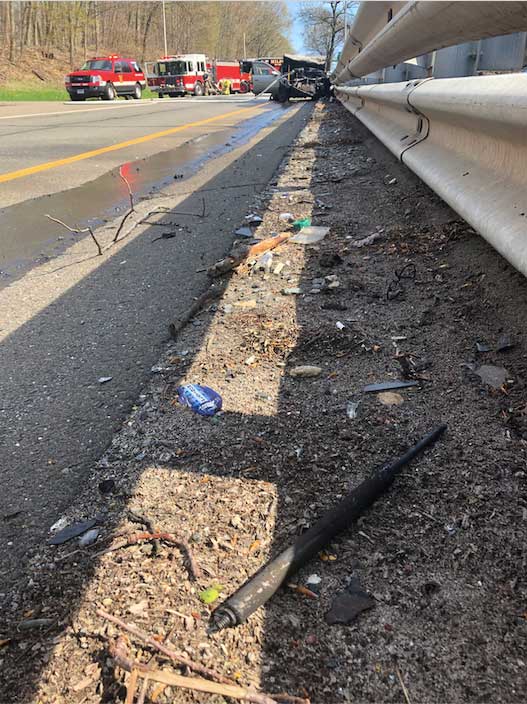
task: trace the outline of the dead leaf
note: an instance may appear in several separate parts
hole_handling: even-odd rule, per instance
[[[399,393],[387,391],[388,392],[383,392],[378,394],[378,398],[383,405],[390,406],[396,405],[397,406],[401,405],[404,401],[403,397]]]

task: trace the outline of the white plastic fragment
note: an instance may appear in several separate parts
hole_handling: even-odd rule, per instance
[[[59,532],[59,531],[64,529],[68,524],[68,520],[66,517],[62,517],[58,520],[50,527],[49,532],[53,534]]]
[[[352,420],[356,418],[357,416],[357,412],[360,402],[348,401],[346,408],[347,417]]]
[[[329,227],[321,226],[309,226],[303,228],[299,233],[290,238],[290,242],[304,245],[317,243],[323,240],[328,233],[330,229]]]

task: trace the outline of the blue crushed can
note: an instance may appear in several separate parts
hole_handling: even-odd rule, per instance
[[[214,416],[222,407],[222,397],[215,391],[208,387],[197,384],[189,384],[177,388],[178,398],[179,403],[187,406],[200,415],[205,416]]]

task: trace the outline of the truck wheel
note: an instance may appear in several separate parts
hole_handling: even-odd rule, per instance
[[[142,89],[140,84],[136,83],[132,97],[137,100],[141,99],[142,93]]]
[[[194,95],[197,96],[202,96],[204,91],[203,90],[203,84],[199,81],[195,83],[194,90]]]
[[[116,97],[116,93],[115,89],[113,85],[109,83],[109,84],[106,85],[105,90],[103,96],[103,100],[114,100]]]

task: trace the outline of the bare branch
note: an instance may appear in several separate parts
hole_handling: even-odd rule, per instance
[[[98,255],[102,255],[103,253],[102,249],[98,241],[95,236],[93,231],[91,227],[81,228],[83,229],[76,228],[72,228],[62,221],[46,213],[45,217],[61,225],[69,231],[76,234],[83,234],[88,232],[96,245],[98,250]]]
[[[129,196],[130,202],[130,209],[124,216],[117,230],[113,240],[113,243],[117,242],[119,236],[126,221],[131,214],[135,211],[134,200],[132,190],[129,182],[123,174],[120,167],[119,172],[120,178],[124,181],[128,189]]]
[[[178,664],[183,665],[203,676],[222,683],[231,684],[232,680],[219,673],[191,660],[183,654],[169,648],[165,645],[156,641],[156,640],[135,626],[128,624],[117,617],[110,614],[99,608],[96,613],[102,618],[109,621],[115,625],[130,633],[146,644],[162,653],[167,657]]]
[[[136,671],[140,677],[167,685],[197,691],[218,694],[254,704],[277,704],[277,701],[268,695],[233,684],[225,684],[194,677],[188,677],[165,671],[154,670],[130,657],[124,639],[120,638],[114,643],[110,644],[109,651],[116,664],[121,668],[129,672]]]

